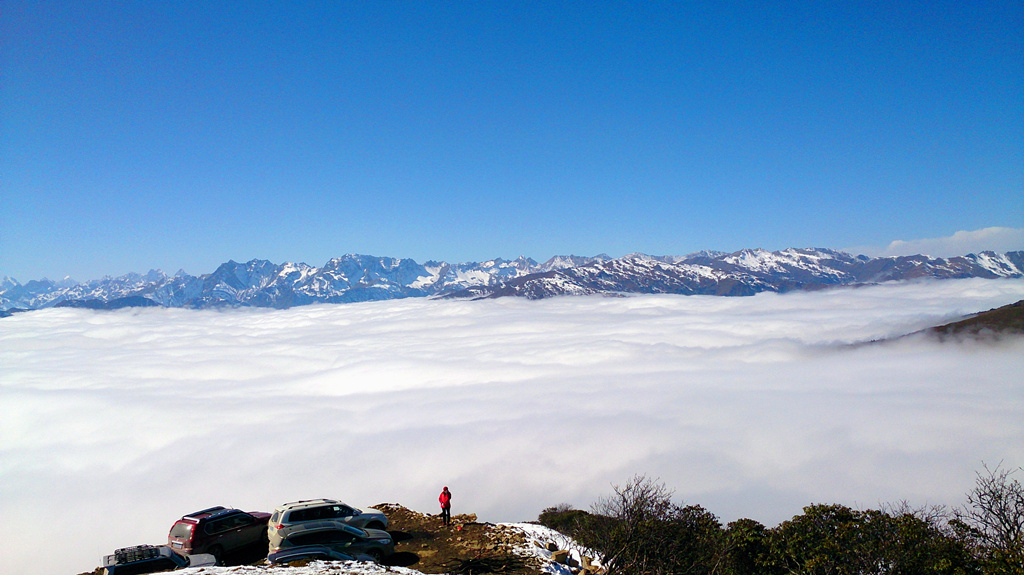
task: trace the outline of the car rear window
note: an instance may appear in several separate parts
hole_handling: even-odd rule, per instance
[[[192,535],[193,526],[191,523],[181,522],[176,522],[173,526],[170,532],[170,537],[181,539],[187,539]]]
[[[312,507],[314,508],[301,509],[292,511],[288,516],[288,522],[300,522],[318,519],[321,519],[321,507]]]

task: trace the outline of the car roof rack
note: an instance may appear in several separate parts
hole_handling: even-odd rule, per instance
[[[187,514],[182,518],[198,518],[198,516],[208,514],[214,514],[226,510],[226,508],[222,506],[216,506]]]
[[[331,504],[342,503],[339,501],[330,499],[322,498],[315,499],[307,499],[294,501],[285,503],[279,506],[278,509],[283,509],[288,508],[294,506],[313,503],[320,504]]]
[[[116,549],[113,556],[117,565],[158,557],[161,555],[160,547],[151,545],[138,545],[136,546]]]

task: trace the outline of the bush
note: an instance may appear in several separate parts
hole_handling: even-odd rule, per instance
[[[622,486],[613,486],[614,495],[595,504],[591,513],[578,513],[574,515],[570,534],[582,545],[594,551],[610,575],[712,573],[719,562],[722,547],[721,526],[714,515],[698,506],[679,506],[671,501],[671,494],[665,487],[643,476],[637,476]],[[551,515],[567,519],[572,510],[555,508]]]
[[[734,575],[770,575],[775,572],[769,566],[772,562],[769,557],[770,547],[770,532],[765,526],[754,520],[745,518],[729,523],[725,531],[726,561],[728,572]]]
[[[877,510],[857,511],[841,505],[813,505],[804,508],[803,514],[781,524],[771,532],[771,551],[768,555],[768,563],[776,572],[839,575],[932,573],[953,575],[979,572],[965,546],[936,522],[905,513],[896,516]]]
[[[637,475],[621,486],[613,486],[613,495],[599,500],[588,513],[565,504],[545,509],[539,517],[540,523],[566,534],[596,554],[610,575],[704,574],[709,575],[975,575],[1024,575],[1024,487],[1012,476],[1017,470],[984,467],[977,475],[976,487],[967,494],[967,504],[951,514],[942,506],[912,510],[906,503],[862,511],[835,504],[816,504],[803,508],[803,513],[770,529],[750,518],[731,522],[724,531],[715,515],[697,505],[682,506],[672,502],[672,494],[662,483]]]
[[[975,556],[985,565],[986,572],[1002,574],[1024,574],[1024,487],[1012,476],[1017,470],[1002,469],[1000,464],[993,470],[984,465],[984,473],[977,473],[975,488],[967,494],[967,504],[956,511],[953,526],[960,538],[975,552]]]
[[[579,524],[586,521],[589,515],[586,511],[574,509],[569,505],[564,503],[557,506],[544,509],[537,520],[540,524],[570,536],[575,537],[575,532]]]

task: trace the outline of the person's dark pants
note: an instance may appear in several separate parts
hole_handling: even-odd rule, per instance
[[[444,525],[450,525],[450,507],[443,507],[441,511],[441,515]]]

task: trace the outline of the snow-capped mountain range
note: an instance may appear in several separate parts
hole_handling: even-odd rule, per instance
[[[282,308],[315,303],[340,303],[416,297],[483,298],[517,296],[535,299],[563,295],[646,293],[701,294],[740,296],[766,291],[778,292],[921,278],[1024,278],[1024,251],[1001,253],[985,252],[950,258],[932,258],[924,255],[871,258],[828,249],[790,249],[779,251],[753,249],[730,253],[704,251],[682,256],[653,256],[637,253],[614,259],[603,254],[594,257],[556,256],[541,264],[529,258],[453,264],[431,261],[420,264],[413,260],[352,254],[332,259],[320,268],[301,263],[275,264],[265,260],[224,263],[213,272],[195,277],[180,271],[171,277],[159,270],[85,282],[36,280],[22,284],[10,278],[0,278],[0,310],[35,309],[57,306],[77,306],[103,308],[148,305],[196,308],[243,306]]]

